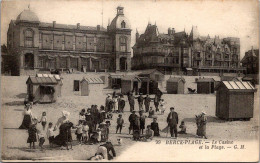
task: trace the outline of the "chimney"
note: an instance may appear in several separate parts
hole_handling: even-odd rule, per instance
[[[80,29],[80,23],[77,23],[77,29]]]
[[[171,35],[172,33],[171,28],[168,28],[168,35]]]
[[[136,42],[137,42],[139,38],[139,34],[136,28]]]
[[[172,28],[172,34],[175,34],[175,30],[176,29]]]
[[[97,31],[100,31],[100,25],[97,25]]]
[[[56,21],[53,21],[53,28],[57,27],[56,26]]]

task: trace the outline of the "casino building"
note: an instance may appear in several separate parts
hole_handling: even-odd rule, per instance
[[[12,75],[19,75],[35,73],[39,71],[49,71],[54,69],[63,70],[73,69],[73,71],[84,71],[88,72],[95,71],[100,72],[127,71],[131,70],[131,28],[129,20],[124,16],[124,7],[117,7],[117,14],[110,24],[109,23],[106,29],[98,25],[96,27],[88,26],[81,26],[79,22],[75,25],[71,25],[59,24],[54,21],[50,23],[41,22],[35,13],[29,9],[23,11],[17,16],[16,20],[11,20],[8,30],[7,37],[7,45],[8,53],[13,59],[13,66]]]

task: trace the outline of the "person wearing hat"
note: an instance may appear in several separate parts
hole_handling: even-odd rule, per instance
[[[93,115],[91,113],[91,109],[89,108],[88,107],[87,112],[85,115],[85,119],[89,127],[89,134],[88,132],[89,136],[89,138],[91,134],[94,130],[93,123]]]
[[[175,138],[177,138],[177,132],[178,118],[178,114],[174,111],[174,107],[171,107],[170,109],[170,113],[168,114],[167,121],[168,125],[170,128],[171,137],[173,138],[175,134]]]
[[[160,132],[159,125],[157,121],[157,117],[155,117],[154,116],[153,121],[151,124],[151,128],[154,132],[154,136],[160,136]]]
[[[122,115],[121,112],[118,116],[117,121],[116,134],[118,131],[118,129],[121,135],[121,131],[124,123],[124,118],[123,120]]]
[[[100,120],[99,123],[101,123],[106,119],[106,115],[105,108],[102,104],[100,107],[99,120]]]
[[[122,113],[124,112],[125,103],[125,99],[124,101],[122,94],[120,97],[119,95],[118,103],[119,107],[118,105],[119,109],[119,112]]]
[[[206,132],[206,125],[207,121],[206,112],[202,111],[200,115],[198,116],[196,116],[196,121],[198,129],[197,130],[197,135],[200,137],[207,139]]]
[[[149,110],[151,99],[149,95],[148,93],[144,99],[145,111],[148,112]]]
[[[108,95],[105,102],[105,108],[106,112],[110,111],[111,107],[110,109],[110,103],[112,99],[111,100],[111,96],[109,93]]]
[[[135,98],[132,93],[129,93],[128,99],[130,107],[130,111],[131,113],[134,109],[135,102]]]
[[[31,109],[30,103],[27,103],[25,106],[23,114],[24,116],[22,123],[19,128],[20,129],[29,129],[29,128],[32,123],[32,117],[33,117]]]
[[[131,134],[131,132],[133,129],[135,120],[137,119],[137,115],[134,113],[137,111],[133,110],[128,119],[130,123],[129,130],[129,134]]]
[[[144,99],[142,95],[142,93],[140,93],[138,97],[137,96],[137,100],[139,105],[139,110],[142,110],[143,109],[143,105]]]
[[[67,111],[62,111],[62,117],[59,118],[54,128],[54,131],[58,129],[56,128],[59,128],[61,124],[62,125],[64,123],[69,121],[69,117],[70,113]]]
[[[140,120],[140,127],[141,133],[142,135],[145,128],[145,122],[146,116],[142,113],[144,112],[142,109],[140,112],[139,110]]]

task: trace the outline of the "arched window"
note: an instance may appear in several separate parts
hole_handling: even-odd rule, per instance
[[[31,29],[27,29],[27,31],[26,29],[24,33],[25,37],[24,40],[25,38],[25,47],[33,47],[33,38],[34,34],[32,30]]]
[[[122,52],[126,52],[127,50],[127,38],[125,37],[120,37],[120,51]]]
[[[124,20],[121,22],[121,28],[126,28],[126,24]]]

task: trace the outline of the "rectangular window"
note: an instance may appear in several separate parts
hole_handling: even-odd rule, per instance
[[[93,52],[94,50],[94,37],[87,37],[87,51],[89,52]]]
[[[39,57],[38,67],[41,68],[45,68],[45,57]]]
[[[67,57],[60,57],[60,68],[67,68]]]
[[[64,36],[62,35],[54,35],[54,49],[57,50],[62,50],[62,45],[64,38]]]
[[[86,49],[86,43],[84,43],[84,37],[80,36],[76,36],[76,44],[75,44],[77,52],[78,51],[85,51]]]
[[[73,50],[73,36],[65,36],[65,50]]]
[[[25,33],[25,46],[28,47],[33,47],[33,31],[30,30],[26,30]]]
[[[103,38],[97,38],[97,51],[100,52],[104,52],[105,50],[105,39]]]

